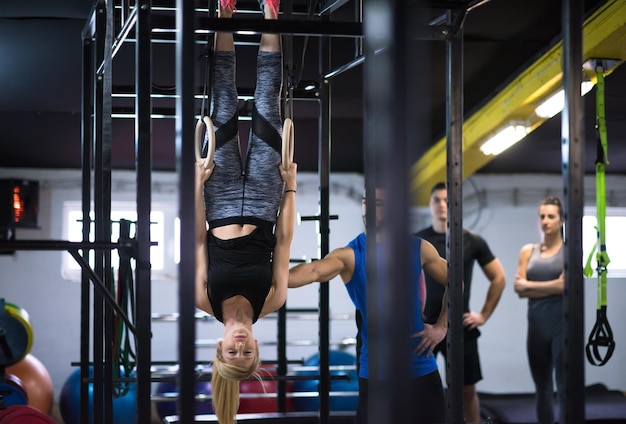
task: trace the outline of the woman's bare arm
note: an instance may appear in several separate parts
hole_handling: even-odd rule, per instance
[[[285,183],[285,189],[278,214],[275,232],[276,240],[272,261],[272,270],[273,276],[272,287],[264,305],[261,316],[279,309],[285,303],[287,292],[290,258],[290,250],[293,237],[295,221],[295,201],[297,185],[296,180],[297,164],[291,163],[288,170],[279,165],[282,179]]]
[[[207,295],[208,273],[207,225],[206,224],[206,214],[204,202],[204,184],[211,175],[215,165],[213,163],[209,169],[205,169],[202,161],[197,161],[196,164],[194,195],[195,200],[194,204],[195,212],[195,260],[196,264],[195,273],[195,299],[196,307],[212,315],[213,311]]]

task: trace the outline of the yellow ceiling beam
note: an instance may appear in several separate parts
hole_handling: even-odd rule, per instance
[[[465,120],[463,127],[463,179],[470,176],[496,157],[484,154],[478,149],[486,138],[512,121],[523,121],[534,130],[547,119],[536,117],[534,110],[538,103],[562,87],[562,53],[563,41],[561,40],[536,61],[525,69],[502,90],[481,108]],[[614,0],[606,3],[584,22],[583,31],[583,61],[594,58],[615,59],[616,67],[626,59],[626,0]],[[446,180],[446,137],[440,140],[421,157],[411,169],[413,201],[414,205],[423,206],[428,203],[430,189],[435,183]],[[615,68],[606,70],[607,75]]]

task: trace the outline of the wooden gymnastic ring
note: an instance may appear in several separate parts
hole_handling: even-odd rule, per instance
[[[294,151],[294,127],[292,119],[286,118],[284,122],[282,136],[282,165],[285,170],[289,169],[290,165],[293,161]]]
[[[197,161],[203,161],[203,165],[205,169],[208,169],[211,165],[213,161],[215,149],[215,132],[212,120],[207,116],[202,117],[204,118],[198,119],[195,130],[195,155]],[[205,130],[206,131],[207,147],[207,157],[201,157],[201,151],[204,141]]]

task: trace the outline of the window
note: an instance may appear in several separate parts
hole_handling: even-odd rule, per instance
[[[626,277],[626,251],[621,246],[626,238],[626,209],[622,208],[607,208],[605,224],[606,242],[606,249],[610,262],[607,267],[607,277]],[[593,248],[597,242],[597,217],[595,208],[585,208],[582,225],[583,237],[583,266],[585,265]],[[590,264],[594,271],[593,277],[597,277],[596,269],[597,264],[595,252]]]
[[[150,251],[151,270],[154,276],[158,277],[166,274],[167,265],[166,256],[166,231],[167,233],[166,217],[169,213],[168,208],[164,206],[160,208],[153,206],[151,213],[151,226],[150,230],[152,242],[156,242],[156,246],[151,246]],[[82,241],[82,219],[81,202],[64,202],[64,226],[63,233],[68,241]],[[119,238],[119,220],[124,219],[134,222],[137,218],[135,202],[112,202],[111,209],[112,231],[111,241],[116,242]],[[62,275],[65,279],[78,281],[81,275],[80,266],[69,253],[63,252]],[[111,256],[112,265],[116,271],[119,265],[119,255],[115,248]],[[91,222],[91,242],[94,238],[95,225]],[[135,227],[131,223],[131,238],[135,236]],[[94,267],[93,250],[90,256],[90,265]],[[173,235],[173,229],[169,229],[169,240]]]

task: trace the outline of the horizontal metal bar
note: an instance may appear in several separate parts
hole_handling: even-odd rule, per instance
[[[338,37],[363,37],[363,24],[356,22],[297,20],[273,20],[251,19],[227,19],[204,17],[197,20],[198,30],[220,32],[272,33],[314,36],[328,35]],[[175,17],[154,14],[153,19],[153,39],[159,37],[168,32],[175,36],[176,26]],[[176,41],[173,37],[172,42]]]
[[[322,219],[320,215],[310,216],[302,216],[298,215],[297,218],[298,221],[319,221]],[[329,215],[329,219],[332,220],[336,220],[339,218],[338,215]]]
[[[0,250],[33,250],[37,251],[78,250],[82,249],[95,250],[108,250],[124,248],[131,248],[134,246],[131,241],[122,243],[116,242],[74,242],[63,240],[15,240],[13,241],[0,241]]]
[[[285,343],[289,346],[302,347],[319,346],[319,340],[308,340],[289,340]],[[197,339],[195,346],[199,348],[213,348],[218,346],[218,340],[214,339]],[[334,346],[343,347],[356,345],[356,339],[352,338],[346,338],[339,341],[330,341],[328,345]],[[259,342],[260,345],[265,346],[275,346],[279,343],[276,341],[271,341],[267,341]]]
[[[265,393],[240,393],[240,399],[274,398],[278,396],[276,392],[267,392]],[[170,394],[152,395],[151,400],[155,402],[171,402],[178,399],[178,394],[170,391]],[[288,398],[306,398],[319,397],[319,392],[315,391],[310,392],[291,392],[284,394]],[[354,397],[358,396],[358,391],[330,391],[328,396],[335,397]],[[211,394],[196,394],[195,399],[198,401],[208,401],[212,399]]]
[[[150,316],[153,321],[166,322],[177,322],[179,319],[179,313],[164,314],[154,313]],[[208,314],[204,313],[196,313],[194,316],[196,320],[203,321],[214,322],[218,321],[212,316]]]
[[[318,89],[315,81],[301,81],[298,87],[294,88],[293,98],[296,100],[319,100]],[[112,98],[136,98],[135,86],[121,85],[113,86],[112,93]],[[152,87],[151,98],[174,99],[178,97],[174,89],[170,90],[156,87]],[[254,100],[254,89],[246,87],[238,88],[238,100]],[[203,88],[196,88],[195,98],[200,99],[204,98]]]
[[[297,309],[291,310],[290,308],[287,312],[292,320],[317,320],[319,313],[319,309]],[[175,313],[165,314],[160,313],[156,314],[152,314],[150,318],[154,321],[163,322],[177,322],[179,318],[179,313]],[[194,317],[197,321],[216,322],[218,321],[211,315],[204,313],[196,313]],[[354,314],[346,313],[337,313],[330,316],[330,320],[347,320],[354,319]],[[264,317],[270,319],[278,319],[278,313],[270,313]]]
[[[251,1],[245,2],[240,0],[237,5],[237,16],[247,15],[249,14],[259,16],[260,13],[258,3],[257,1]],[[153,12],[169,12],[174,13],[176,9],[176,3],[169,1],[153,1],[151,8]],[[308,15],[308,5],[302,4],[293,4],[293,14]],[[208,7],[195,7],[194,9],[195,13],[199,13],[205,15],[209,15],[209,11]]]

